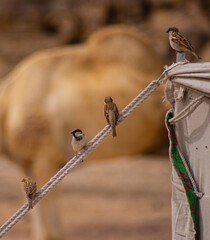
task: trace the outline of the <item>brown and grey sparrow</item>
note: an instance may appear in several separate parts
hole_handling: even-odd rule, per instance
[[[104,114],[106,119],[108,123],[111,127],[112,129],[112,133],[113,137],[117,136],[116,131],[116,125],[119,117],[119,113],[118,109],[116,105],[113,101],[113,99],[109,96],[107,96],[104,101]]]
[[[180,34],[179,30],[175,27],[171,27],[165,32],[169,34],[169,39],[170,45],[175,51],[180,52],[191,52],[197,59],[201,59],[201,57],[197,55],[194,51],[192,44],[182,35]]]
[[[71,134],[73,135],[72,140],[72,147],[76,155],[78,154],[78,152],[82,150],[87,144],[87,139],[86,137],[80,129],[76,129],[72,131]]]
[[[29,209],[33,208],[33,201],[35,198],[37,191],[37,185],[35,181],[29,177],[27,177],[22,179],[22,182],[24,182],[24,188],[28,201],[28,207]]]

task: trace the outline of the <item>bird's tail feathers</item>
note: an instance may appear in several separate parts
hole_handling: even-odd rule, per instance
[[[112,129],[112,133],[113,137],[117,136],[116,131],[116,125],[115,127],[116,122],[116,118],[114,112],[115,111],[109,111],[109,123]]]
[[[30,209],[34,208],[33,207],[32,199],[28,198],[28,208]]]
[[[193,51],[192,50],[192,54],[198,59],[202,59],[198,54]]]
[[[112,126],[112,133],[113,137],[116,137],[117,136],[116,131],[116,127],[114,126]]]

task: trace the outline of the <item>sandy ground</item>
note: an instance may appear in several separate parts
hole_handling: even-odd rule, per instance
[[[147,240],[167,240],[171,238],[170,194],[171,189],[170,176],[171,170],[170,163],[167,157],[147,156],[137,156],[135,157],[123,157],[123,158],[100,162],[85,162],[70,172],[60,184],[62,192],[61,209],[62,216],[61,223],[65,239],[82,240]],[[22,176],[20,170],[13,164],[1,157],[0,162],[0,225],[4,223],[25,201],[21,181]],[[6,240],[23,240],[30,239],[30,212],[2,238]]]

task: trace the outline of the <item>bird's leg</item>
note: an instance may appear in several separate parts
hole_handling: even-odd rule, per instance
[[[86,151],[88,149],[87,146],[85,146],[82,148]]]

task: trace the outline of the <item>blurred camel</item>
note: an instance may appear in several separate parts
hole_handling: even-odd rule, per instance
[[[0,92],[0,144],[1,152],[7,155],[24,169],[27,176],[30,176],[37,181],[38,186],[41,186],[74,154],[70,144],[71,140],[70,131],[76,128],[81,128],[89,140],[107,124],[103,114],[103,103],[105,96],[109,95],[113,97],[120,111],[151,81],[157,78],[162,70],[162,64],[146,36],[133,28],[124,26],[115,26],[102,29],[91,36],[87,43],[79,45],[62,47],[41,51],[31,55],[17,65],[14,70],[2,80]],[[88,158],[95,159],[130,154],[142,153],[158,145],[164,137],[163,120],[165,111],[161,97],[162,93],[159,88],[143,105],[122,124],[117,128],[118,134],[117,138],[108,137]],[[34,229],[35,239],[42,240],[62,239],[59,223],[58,210],[58,190],[54,190],[33,209],[35,221]]]

